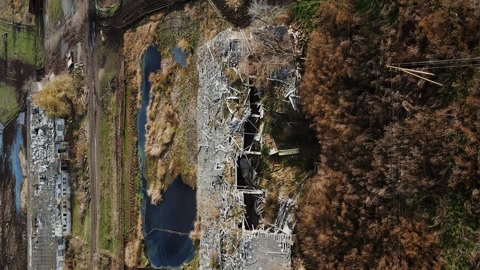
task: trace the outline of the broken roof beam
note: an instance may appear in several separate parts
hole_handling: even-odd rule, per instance
[[[255,137],[254,135],[254,140],[258,142],[260,141],[264,130],[265,122],[262,122],[260,125],[259,130],[258,128],[258,133],[256,133]]]
[[[259,151],[251,151],[247,150],[243,152],[246,154],[255,155],[260,156],[262,153]]]
[[[278,155],[281,156],[296,155],[300,153],[300,149],[298,148],[294,148],[290,149],[278,150]]]
[[[289,97],[288,97],[293,109],[296,111],[298,111],[297,105],[296,102],[292,96],[291,94]]]

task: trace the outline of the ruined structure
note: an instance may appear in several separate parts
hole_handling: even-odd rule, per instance
[[[251,30],[249,34],[242,31],[236,32],[229,30],[222,32],[213,40],[202,47],[199,51],[198,67],[200,82],[198,97],[198,143],[199,149],[198,164],[198,198],[209,198],[209,201],[201,201],[206,204],[199,207],[202,229],[200,245],[200,269],[207,269],[286,269],[291,269],[292,229],[295,223],[291,210],[296,198],[281,198],[280,208],[275,223],[266,225],[262,223],[264,206],[268,190],[259,188],[255,162],[265,149],[267,154],[294,155],[300,153],[298,148],[282,150],[273,147],[265,148],[275,144],[274,139],[266,140],[267,135],[263,133],[265,108],[261,101],[263,93],[253,82],[259,77],[266,75],[269,80],[279,81],[281,86],[277,90],[296,111],[298,97],[296,88],[299,78],[299,71],[289,65],[294,61],[280,64],[274,59],[263,68],[270,69],[263,75],[260,70],[250,71],[251,65],[245,61],[261,46],[266,46],[269,51],[278,49],[276,42],[269,42],[265,35],[281,33],[283,40],[287,37],[287,28],[266,28]],[[227,78],[232,72],[242,81],[233,85]]]
[[[29,104],[27,114],[28,141],[30,142],[28,151],[29,177],[33,181],[28,186],[28,206],[27,210],[28,236],[28,269],[63,269],[65,252],[65,236],[71,235],[71,204],[70,177],[68,171],[68,145],[65,141],[65,119],[50,119],[42,109]]]

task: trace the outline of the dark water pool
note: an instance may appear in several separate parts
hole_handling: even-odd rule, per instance
[[[195,191],[183,182],[180,176],[172,183],[164,194],[162,203],[158,205],[151,205],[151,198],[145,193],[148,188],[148,184],[146,179],[145,148],[146,135],[145,125],[147,121],[147,116],[146,112],[150,99],[151,84],[148,80],[149,75],[160,70],[161,56],[157,46],[152,45],[147,50],[142,61],[142,73],[144,80],[142,84],[142,97],[141,108],[138,117],[138,147],[139,161],[141,166],[142,182],[141,192],[143,196],[142,205],[142,212],[144,220],[145,251],[152,267],[171,269],[179,269],[185,263],[193,259],[195,252],[194,246],[187,234],[193,229],[193,225],[196,213],[196,208]]]
[[[145,191],[143,195],[145,199],[143,203],[143,210],[145,211],[144,220],[145,221],[144,228],[145,240],[147,248],[146,252],[152,266],[160,267],[166,267],[174,269],[193,259],[195,253],[195,249],[192,241],[188,235],[193,228],[193,224],[196,214],[196,208],[195,191],[189,186],[184,183],[179,176],[163,194],[163,200],[161,204],[157,205],[152,205],[150,200]]]

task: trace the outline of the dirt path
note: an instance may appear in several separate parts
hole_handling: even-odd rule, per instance
[[[99,123],[99,113],[100,109],[99,104],[98,88],[95,78],[93,53],[95,36],[95,26],[93,22],[93,17],[94,11],[92,1],[89,1],[88,6],[86,29],[86,35],[87,39],[86,46],[86,81],[88,82],[89,94],[89,105],[88,110],[89,126],[90,156],[90,166],[91,194],[92,198],[91,203],[91,224],[92,228],[90,258],[90,269],[96,269],[96,264],[98,256],[98,238],[100,214],[99,209],[99,170],[98,166],[99,162],[99,152],[98,143],[99,131],[98,127]]]
[[[79,42],[86,45],[87,36],[88,32],[84,32],[85,26],[88,30],[89,19],[88,12],[87,13],[90,0],[79,0],[75,5],[75,11],[72,16],[65,18],[65,21],[59,27],[55,25],[48,25],[46,29],[45,38],[46,61],[45,65],[48,71],[51,71],[57,74],[60,73],[66,69],[66,56],[61,54],[62,48],[62,44],[67,44],[69,49],[76,45]]]

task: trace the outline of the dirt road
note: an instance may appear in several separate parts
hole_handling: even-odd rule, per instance
[[[95,82],[95,78],[93,52],[95,38],[94,9],[94,5],[91,0],[88,3],[88,11],[86,14],[86,35],[87,39],[86,46],[86,82],[88,83],[89,93],[89,104],[88,108],[89,128],[90,156],[90,165],[91,197],[91,227],[92,225],[91,234],[90,269],[96,269],[97,254],[98,248],[98,238],[100,214],[99,209],[99,170],[98,166],[99,162],[98,158],[99,154],[98,142],[99,132],[98,126],[99,120],[99,105],[98,88]]]

